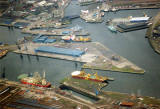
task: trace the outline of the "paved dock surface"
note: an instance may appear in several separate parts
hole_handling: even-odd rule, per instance
[[[74,61],[83,62],[87,64],[84,64],[83,68],[89,68],[94,69],[107,70],[125,72],[143,74],[144,72],[144,70],[140,68],[126,59],[116,54],[101,44],[97,42],[79,43],[62,43],[58,42],[50,44],[29,42],[21,45],[21,49],[18,49],[12,52],[23,54],[26,54],[42,56],[54,58],[69,60]],[[56,47],[73,49],[77,50],[86,51],[84,52],[86,53],[79,57],[75,57],[67,55],[56,54],[52,53],[47,53],[37,52],[36,54],[35,49],[36,49],[41,46],[51,46]]]

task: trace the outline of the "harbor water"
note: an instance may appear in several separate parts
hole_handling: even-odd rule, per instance
[[[106,88],[102,89],[108,91],[113,91],[125,93],[133,93],[141,95],[150,96],[157,97],[155,98],[160,98],[160,86],[159,82],[160,78],[160,55],[154,52],[145,36],[146,29],[131,32],[123,33],[117,33],[117,34],[110,32],[104,22],[100,23],[86,23],[83,19],[78,18],[73,20],[70,26],[71,27],[78,25],[82,27],[89,32],[93,41],[97,41],[101,43],[106,46],[114,52],[124,57],[138,66],[144,69],[145,71],[144,75],[133,74],[116,72],[106,71],[98,71],[99,75],[109,76],[115,78],[115,81],[110,82],[110,83]],[[17,76],[23,73],[28,73],[37,71],[42,74],[45,70],[47,80],[51,82],[53,85],[57,85],[62,79],[70,75],[71,72],[75,70],[80,70],[81,63],[78,63],[78,67],[74,62],[70,61],[55,59],[43,57],[39,57],[26,55],[19,56],[21,55],[13,53],[8,53],[7,56],[0,60],[0,72],[3,72],[5,67],[6,78],[10,80],[18,81]],[[160,9],[146,9],[142,10],[126,10],[115,12],[117,13],[111,12],[105,13],[104,20],[121,17],[136,16],[143,16],[144,13],[149,16],[153,16],[157,14],[160,10]],[[10,30],[6,27],[0,27],[0,42],[11,44],[15,44],[16,40],[21,38],[25,36],[30,36],[27,34],[22,34],[20,29],[16,29]],[[86,9],[86,7],[80,7],[77,1],[74,0],[65,10],[65,15],[69,15],[80,14],[80,9]],[[92,8],[92,6],[89,7]]]

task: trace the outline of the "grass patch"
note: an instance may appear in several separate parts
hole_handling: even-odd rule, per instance
[[[135,70],[131,68],[127,67],[123,68],[119,68],[115,66],[112,66],[111,70],[114,71],[127,72],[136,73],[140,73],[140,74],[144,73],[144,70]]]
[[[84,64],[83,67],[84,68],[92,69],[103,70],[115,71],[122,72],[135,73],[142,74],[146,71],[142,70],[135,70],[129,67],[121,68],[115,67],[117,66],[113,66],[110,68],[111,67],[107,68],[106,66],[90,66],[86,64]]]

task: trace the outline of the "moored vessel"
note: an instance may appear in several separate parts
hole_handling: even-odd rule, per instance
[[[102,76],[100,76],[96,73],[92,75],[88,73],[85,73],[85,71],[75,71],[71,73],[72,78],[76,78],[81,79],[94,81],[99,82],[106,82],[108,80],[114,80],[114,78],[110,78]]]
[[[22,84],[26,84],[40,87],[48,87],[46,88],[51,87],[51,83],[46,81],[45,77],[45,73],[44,71],[43,78],[41,78],[40,74],[37,72],[36,71],[32,77],[29,77],[29,76],[21,78],[20,80]]]
[[[90,42],[91,40],[91,38],[89,37],[85,37],[79,36],[81,37],[76,37],[75,35],[72,35],[68,36],[63,36],[62,39],[63,40],[67,42]]]
[[[8,52],[8,50],[1,50],[0,48],[0,58],[1,58],[7,54]]]
[[[116,28],[112,25],[109,25],[108,28],[111,32],[117,33],[117,32]]]

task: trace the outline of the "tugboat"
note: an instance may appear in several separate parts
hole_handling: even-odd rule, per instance
[[[88,73],[89,74],[85,73],[85,71],[75,71],[71,73],[72,77],[72,78],[76,78],[80,79],[89,80],[97,82],[107,82],[107,80],[114,80],[114,78],[110,78],[102,76],[100,76],[96,73],[92,75]]]
[[[45,88],[51,87],[51,83],[46,81],[45,78],[45,71],[43,74],[43,78],[41,78],[40,74],[37,72],[36,71],[32,77],[26,76],[28,77],[22,77],[20,80],[22,84],[26,84],[40,87],[47,87]]]
[[[112,25],[109,25],[108,28],[111,32],[116,33],[117,33],[117,32],[116,28]]]
[[[1,58],[7,54],[8,52],[8,50],[4,50],[0,49],[0,58]]]

